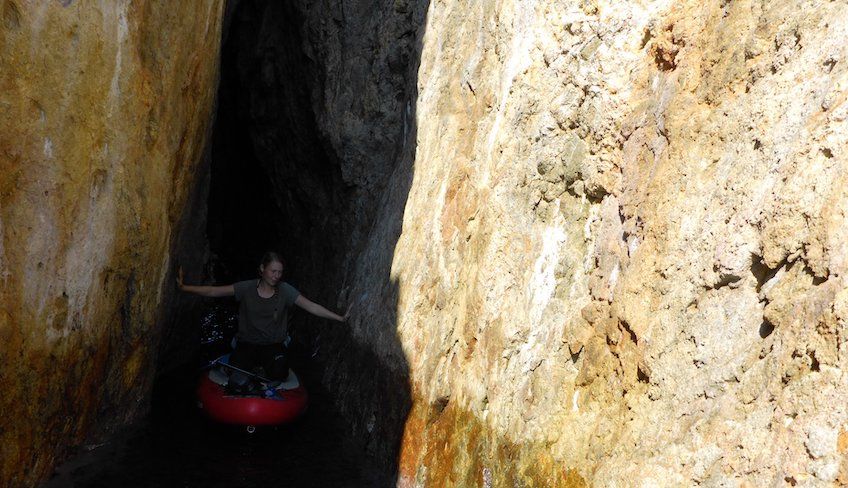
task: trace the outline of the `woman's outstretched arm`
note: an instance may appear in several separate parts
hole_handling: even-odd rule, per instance
[[[188,285],[183,282],[183,271],[180,266],[177,276],[177,284],[180,290],[206,297],[219,297],[234,296],[234,289],[233,285],[216,286],[196,285]]]
[[[322,306],[309,300],[302,295],[299,295],[294,303],[299,306],[299,307],[316,316],[342,322],[346,322],[350,315],[350,306],[343,317],[337,314],[336,314]]]

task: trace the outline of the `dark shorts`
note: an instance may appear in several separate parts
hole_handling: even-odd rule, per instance
[[[262,368],[265,377],[272,380],[284,380],[288,377],[289,365],[287,349],[283,344],[270,344],[266,345],[247,343],[239,340],[229,362],[234,366],[252,372],[258,372],[258,368]]]

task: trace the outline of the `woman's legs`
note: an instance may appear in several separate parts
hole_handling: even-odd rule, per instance
[[[229,360],[229,364],[244,370],[253,372],[253,369],[260,364],[259,359],[259,349],[263,346],[239,341],[236,345],[235,349],[231,355]]]
[[[275,344],[261,345],[239,342],[236,347],[230,358],[230,364],[244,370],[254,372],[254,368],[261,366],[264,370],[264,376],[272,380],[284,380],[288,377],[289,367],[287,348],[281,344]]]
[[[251,344],[242,342],[238,342],[234,350],[229,359],[229,364],[242,370],[252,372],[258,364],[256,350],[258,346]],[[255,380],[247,374],[237,371],[230,371],[227,389],[228,393],[237,395],[248,394],[255,390]]]
[[[262,351],[260,355],[260,359],[263,367],[269,379],[283,381],[287,378],[289,371],[289,365],[287,349],[283,344],[272,344],[270,345],[262,346]]]

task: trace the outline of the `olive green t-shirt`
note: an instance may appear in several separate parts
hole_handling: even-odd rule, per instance
[[[284,282],[279,283],[275,294],[269,298],[259,296],[257,288],[259,281],[255,279],[234,283],[235,299],[240,302],[239,313],[239,324],[237,336],[240,341],[256,344],[269,344],[282,343],[287,336],[287,325],[288,312],[300,294],[294,287]]]

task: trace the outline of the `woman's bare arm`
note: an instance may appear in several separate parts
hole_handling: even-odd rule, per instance
[[[311,314],[323,318],[325,318],[341,322],[346,322],[350,315],[350,306],[343,317],[337,314],[336,314],[322,306],[311,301],[302,295],[299,295],[294,303]]]
[[[177,284],[180,290],[206,297],[221,297],[234,296],[234,289],[233,285],[216,286],[198,285],[188,285],[183,282],[183,271],[181,266],[178,271],[177,280]]]

